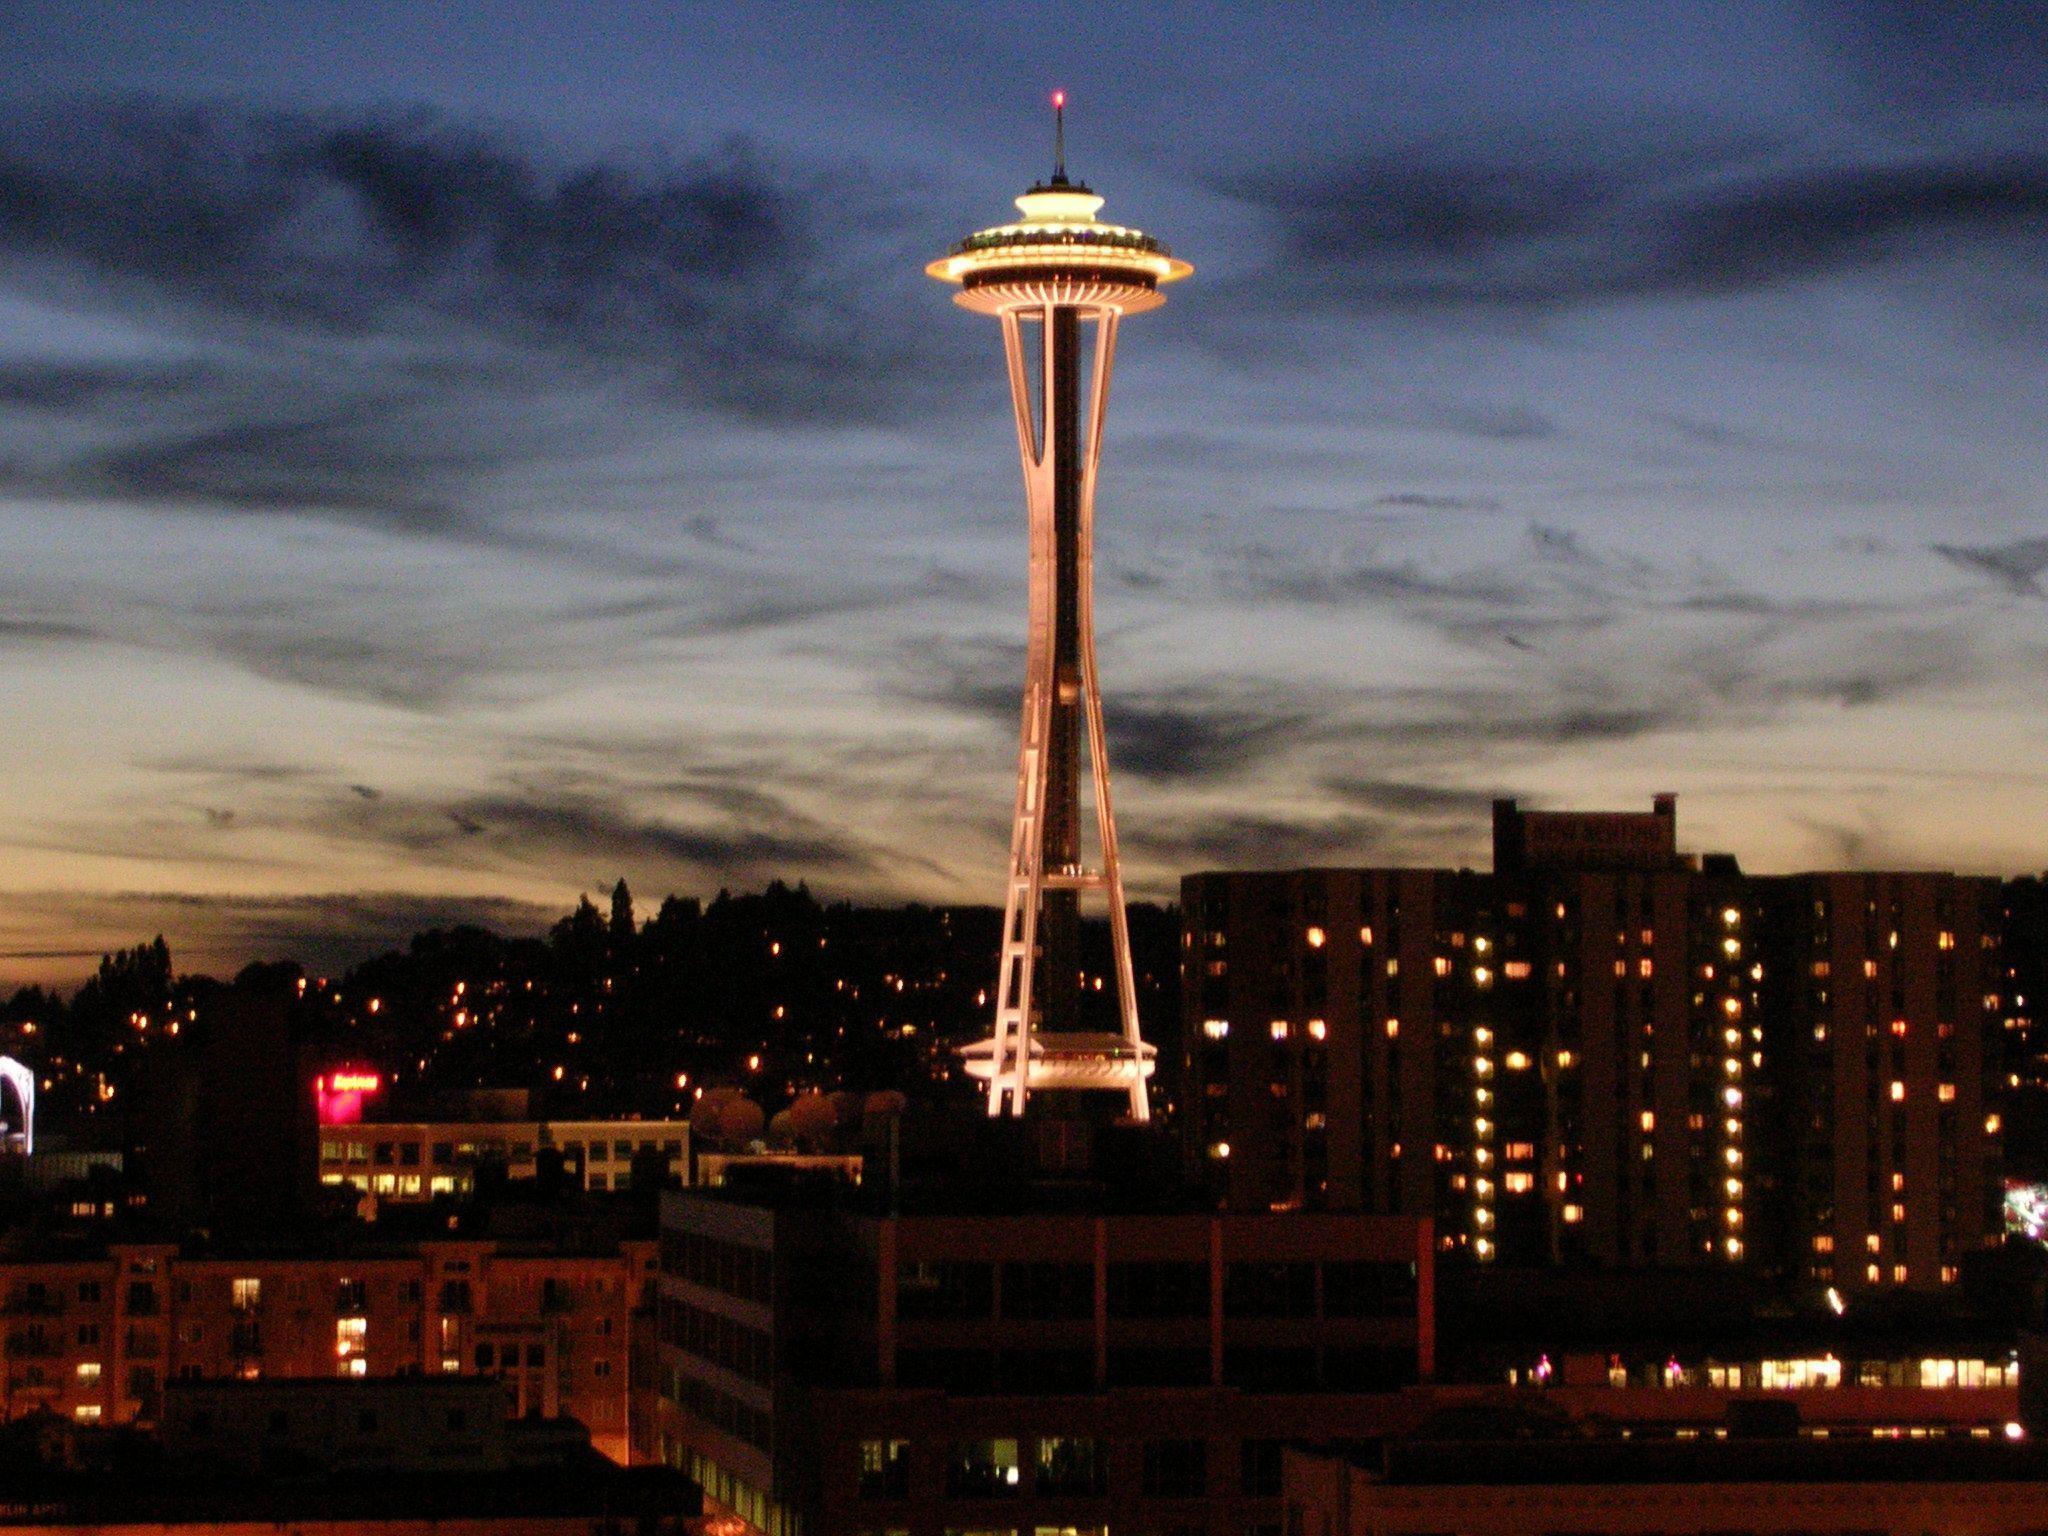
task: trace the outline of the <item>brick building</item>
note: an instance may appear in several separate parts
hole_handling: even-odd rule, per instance
[[[645,1353],[651,1333],[655,1244],[631,1239],[591,1254],[524,1248],[509,1244],[452,1240],[381,1246],[335,1255],[241,1258],[191,1252],[166,1244],[116,1244],[86,1256],[0,1259],[0,1309],[4,1309],[4,1418],[48,1411],[80,1423],[156,1425],[167,1380],[381,1377],[416,1374],[493,1376],[503,1384],[508,1416],[574,1417],[589,1429],[593,1445],[615,1461],[644,1460],[652,1441],[644,1392],[636,1402],[635,1342]]]

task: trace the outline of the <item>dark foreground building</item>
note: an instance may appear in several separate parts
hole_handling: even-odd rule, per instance
[[[1542,1536],[1562,1530],[1592,1536],[1735,1536],[2022,1536],[2048,1526],[2048,1455],[2038,1445],[1997,1436],[1950,1441],[1743,1436],[1724,1431],[1691,1440],[1596,1438],[1451,1438],[1327,1452],[1286,1451],[1284,1471],[1289,1536]]]
[[[251,1533],[311,1530],[330,1536],[409,1536],[424,1531],[495,1536],[590,1536],[632,1530],[640,1536],[677,1536],[700,1529],[701,1496],[688,1481],[664,1467],[621,1468],[593,1449],[579,1425],[567,1420],[508,1422],[488,1381],[412,1376],[385,1380],[175,1382],[169,1385],[161,1435],[79,1428],[52,1417],[0,1427],[0,1528],[57,1533]]]
[[[708,1509],[729,1511],[770,1536],[828,1536],[855,1531],[1073,1530],[1278,1531],[1281,1443],[1303,1435],[1384,1433],[1413,1413],[1398,1389],[1431,1375],[1432,1244],[1427,1221],[1339,1213],[1165,1214],[1096,1209],[994,1213],[983,1203],[931,1199],[899,1212],[854,1209],[844,1198],[768,1201],[685,1191],[664,1196],[659,1348],[664,1458],[705,1488]]]
[[[1703,1268],[1771,1274],[1818,1288],[1938,1290],[1959,1280],[1965,1258],[1998,1240],[2005,994],[1998,882],[1933,872],[1746,877],[1730,856],[1679,853],[1674,798],[1660,795],[1649,813],[1539,813],[1496,803],[1494,870],[1330,869],[1190,876],[1183,883],[1183,1025],[1188,1155],[1231,1209],[1354,1209],[1431,1218],[1442,1250],[1480,1264]]]

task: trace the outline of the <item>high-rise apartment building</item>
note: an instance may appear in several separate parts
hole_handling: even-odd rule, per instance
[[[1662,795],[1648,814],[1527,812],[1506,800],[1495,805],[1495,871],[1380,869],[1194,875],[1182,883],[1188,1149],[1232,1209],[1322,1207],[1432,1216],[1441,1248],[1480,1263],[1590,1263],[1605,1267],[1732,1265],[1786,1271],[1836,1285],[1936,1286],[1955,1280],[1962,1255],[1994,1234],[1998,1120],[1992,1090],[1997,885],[1940,873],[1746,878],[1730,856],[1679,854],[1674,800]]]

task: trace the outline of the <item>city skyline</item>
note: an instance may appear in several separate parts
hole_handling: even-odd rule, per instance
[[[622,872],[646,896],[803,877],[830,896],[997,903],[1022,656],[1022,541],[994,343],[956,318],[917,270],[928,254],[1050,167],[1044,94],[1069,89],[1071,166],[1203,267],[1203,291],[1160,315],[1120,374],[1100,536],[1105,704],[1133,896],[1161,899],[1198,867],[1481,862],[1491,799],[1612,808],[1677,791],[1683,847],[1728,849],[1759,870],[1925,866],[2012,874],[2043,868],[2047,536],[2048,26],[2018,6],[1923,22],[1911,6],[1543,7],[1508,20],[1447,6],[830,11],[498,4],[457,35],[426,8],[44,7],[0,66],[0,673],[14,768],[0,783],[0,982],[77,978],[104,949],[161,931],[199,969],[311,946],[358,953],[458,916],[531,929]]]

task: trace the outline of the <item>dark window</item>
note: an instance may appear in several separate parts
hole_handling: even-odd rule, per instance
[[[1108,1492],[1107,1446],[1101,1440],[1090,1437],[1041,1438],[1037,1445],[1037,1469],[1036,1490],[1039,1495],[1102,1496]]]
[[[1226,1347],[1223,1360],[1224,1384],[1245,1390],[1275,1392],[1296,1392],[1312,1390],[1315,1383],[1315,1351],[1307,1347],[1263,1346]]]
[[[862,1498],[905,1498],[909,1492],[909,1443],[902,1440],[863,1440],[860,1445],[859,1493]]]
[[[1278,1497],[1282,1491],[1282,1458],[1283,1440],[1249,1439],[1241,1443],[1241,1493],[1248,1497]]]
[[[993,1270],[989,1264],[961,1262],[927,1262],[907,1264],[898,1275],[898,1315],[905,1319],[990,1317],[993,1303]]]
[[[1418,1288],[1415,1264],[1402,1262],[1381,1263],[1350,1261],[1323,1264],[1323,1315],[1340,1318],[1408,1316],[1416,1311]]]
[[[127,1312],[134,1316],[154,1316],[158,1308],[156,1288],[152,1282],[144,1281],[129,1282],[127,1289]]]
[[[1165,1317],[1207,1317],[1210,1306],[1210,1276],[1208,1264],[1188,1262],[1118,1262],[1107,1265],[1107,1307],[1111,1317],[1138,1318]]]
[[[1035,1319],[1092,1317],[1094,1308],[1093,1268],[1085,1264],[1029,1262],[1003,1264],[1001,1302],[1004,1317]]]
[[[1417,1380],[1417,1362],[1413,1351],[1399,1348],[1335,1346],[1326,1349],[1324,1356],[1324,1385],[1331,1390],[1361,1392],[1392,1391]]]
[[[898,1383],[907,1388],[935,1389],[957,1394],[987,1393],[993,1386],[993,1355],[986,1349],[901,1349],[898,1354]]]
[[[1315,1265],[1308,1263],[1232,1263],[1226,1267],[1224,1301],[1225,1314],[1234,1317],[1304,1317],[1314,1315]]]
[[[1210,1383],[1210,1351],[1205,1347],[1177,1347],[1131,1346],[1111,1348],[1108,1352],[1107,1366],[1110,1385],[1120,1387],[1206,1386]]]
[[[1144,1495],[1152,1497],[1197,1498],[1206,1496],[1206,1443],[1199,1440],[1176,1439],[1148,1441],[1143,1445],[1141,1490]]]
[[[470,1283],[465,1280],[445,1281],[440,1290],[439,1301],[439,1311],[449,1314],[468,1314],[472,1309],[472,1295]]]
[[[419,1143],[410,1142],[400,1145],[400,1160],[402,1166],[415,1167],[419,1166],[421,1149]]]
[[[367,1283],[362,1279],[343,1279],[337,1282],[335,1309],[338,1314],[352,1314],[365,1312],[367,1304]]]
[[[1018,1491],[1020,1480],[1017,1443],[1014,1439],[986,1439],[954,1442],[948,1464],[947,1492],[953,1496],[988,1497],[1012,1495]]]
[[[1006,1393],[1035,1394],[1089,1391],[1093,1387],[1094,1356],[1091,1348],[1012,1348],[1000,1351],[997,1362],[996,1390]]]
[[[481,1343],[476,1346],[474,1354],[476,1369],[480,1372],[492,1371],[496,1365],[496,1356],[494,1346],[489,1343]]]
[[[377,1412],[373,1409],[364,1409],[359,1411],[358,1418],[358,1426],[359,1432],[367,1434],[376,1432],[379,1424]]]

